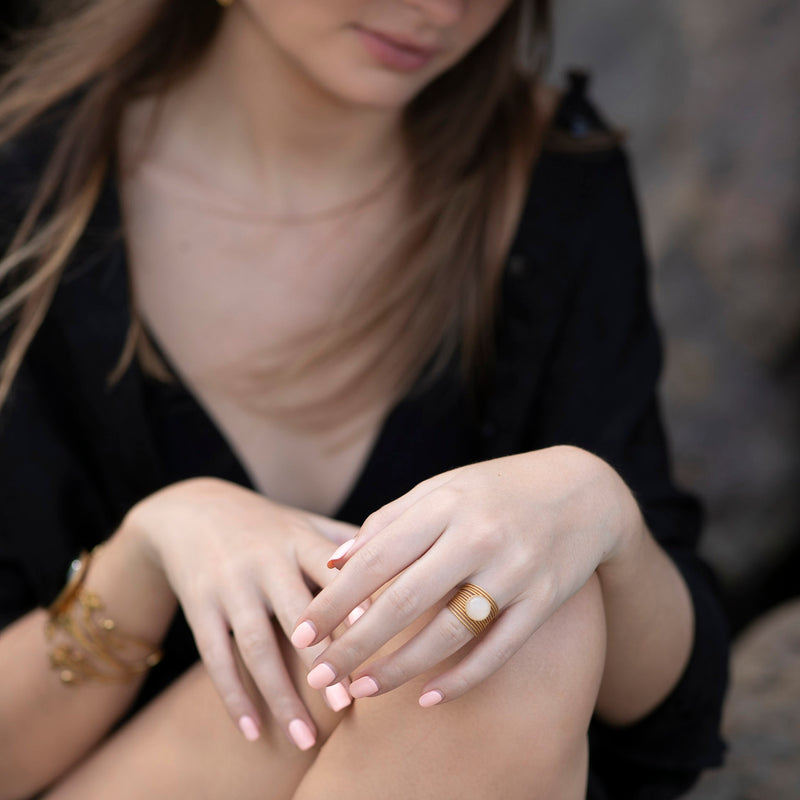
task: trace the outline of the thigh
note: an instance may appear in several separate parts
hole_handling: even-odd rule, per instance
[[[260,710],[263,723],[261,739],[253,743],[246,741],[228,715],[202,664],[198,664],[166,690],[92,754],[46,795],[46,800],[79,800],[109,797],[119,800],[174,800],[184,798],[203,800],[289,799],[319,752],[319,747],[304,753],[292,744],[273,720],[262,702]],[[343,717],[330,711],[323,703],[319,693],[309,688],[305,681],[306,670],[283,636],[285,657],[318,728],[320,745]],[[251,685],[251,695],[257,700],[257,694]]]
[[[424,710],[416,703],[422,686],[434,673],[429,673],[386,695],[359,700],[330,737],[298,789],[294,800],[320,800],[332,797],[430,800],[503,798],[507,800],[572,799],[584,798],[588,756],[587,733],[602,676],[605,653],[605,621],[599,584],[595,577],[551,618],[501,670],[458,700]]]

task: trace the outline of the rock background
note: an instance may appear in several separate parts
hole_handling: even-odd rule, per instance
[[[800,714],[775,716],[777,708],[800,709],[796,675],[800,675],[800,608],[794,613],[794,640],[788,622],[778,626],[762,615],[777,603],[800,594],[800,304],[800,3],[789,0],[630,1],[608,0],[600,5],[561,0],[556,3],[556,40],[553,79],[569,64],[589,68],[594,75],[593,96],[609,119],[629,132],[653,267],[653,299],[665,333],[667,359],[663,395],[678,479],[702,495],[708,515],[703,551],[720,577],[734,632],[750,627],[737,643],[734,674],[761,669],[760,681],[735,679],[726,722],[732,750],[728,768],[703,779],[692,800],[796,800],[800,794]],[[754,687],[771,684],[773,693],[753,695]]]

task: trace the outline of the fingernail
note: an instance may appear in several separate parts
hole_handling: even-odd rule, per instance
[[[256,741],[259,738],[260,734],[257,724],[250,716],[242,716],[238,722],[238,726],[243,734],[247,741],[252,742]]]
[[[328,568],[333,568],[336,566],[334,562],[338,561],[346,555],[352,548],[355,542],[355,538],[352,538],[339,546],[330,557],[329,561],[327,563]]]
[[[356,699],[371,696],[375,694],[379,691],[379,687],[376,681],[371,676],[364,676],[352,682],[350,686],[350,695]]]
[[[344,686],[341,682],[325,688],[324,692],[330,706],[333,711],[339,711],[351,704],[352,698]]]
[[[297,626],[291,637],[290,641],[296,648],[301,649],[310,645],[316,637],[317,633],[314,624],[307,620]]]
[[[432,707],[442,702],[444,698],[442,693],[437,690],[433,690],[425,693],[419,698],[419,705],[424,708]]]
[[[307,677],[307,681],[310,686],[315,689],[322,689],[331,685],[336,678],[336,674],[332,668],[326,663],[322,663],[313,668],[309,673]]]
[[[289,723],[288,730],[291,738],[298,748],[305,751],[313,747],[315,743],[315,737],[310,727],[302,720],[298,718],[293,720]]]
[[[347,619],[350,626],[354,625],[356,621],[362,617],[366,611],[363,605],[358,606],[349,613]]]

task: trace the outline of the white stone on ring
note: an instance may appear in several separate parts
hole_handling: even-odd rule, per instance
[[[492,609],[489,601],[481,595],[476,595],[469,598],[464,606],[468,617],[477,622],[481,622],[489,617]]]

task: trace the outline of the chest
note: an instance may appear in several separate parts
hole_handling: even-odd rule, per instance
[[[297,355],[297,344],[312,331],[324,331],[340,305],[349,302],[375,260],[386,219],[378,211],[300,225],[232,213],[218,203],[178,203],[169,188],[135,176],[120,182],[120,192],[124,215],[129,276],[136,310],[179,377],[216,425],[249,474],[254,485],[276,501],[322,513],[332,513],[348,493],[361,470],[394,398],[390,386],[371,386],[349,414],[339,409],[334,422],[319,420],[310,425],[292,413],[327,393],[337,381],[362,369],[382,343],[366,340],[320,367],[305,372],[300,380],[274,381],[288,354]]]

